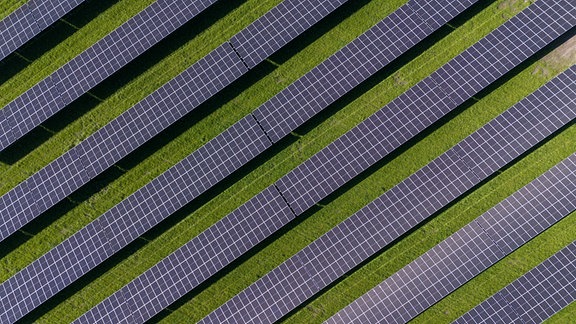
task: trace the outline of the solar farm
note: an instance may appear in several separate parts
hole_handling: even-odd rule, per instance
[[[193,0],[11,0],[0,3],[0,323],[275,323],[571,323],[576,316],[576,2],[569,0]]]

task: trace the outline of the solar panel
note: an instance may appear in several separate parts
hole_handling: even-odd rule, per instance
[[[575,153],[503,201],[439,244],[333,316],[327,323],[345,322],[350,323],[363,323],[366,317],[375,316],[392,320],[398,318],[405,322],[411,319],[511,252],[506,246],[485,227],[504,222],[513,223],[520,213],[525,219],[531,219],[533,224],[541,222],[540,215],[544,214],[557,221],[576,209],[574,205],[562,207],[566,201],[576,201],[576,155]],[[451,244],[455,237],[466,237],[466,230],[472,227],[479,229],[479,233],[485,237],[486,247],[495,252],[491,258],[484,258],[484,262],[470,261],[469,258],[485,250],[477,247],[473,239],[464,239]],[[546,221],[547,226],[538,226],[524,236],[522,245],[555,223]],[[487,215],[498,215],[500,219],[490,219],[490,224],[485,221]],[[447,253],[443,251],[446,245],[453,246],[454,251]],[[507,209],[505,208],[522,199],[523,204]],[[396,300],[405,300],[401,305],[390,303]],[[472,255],[459,252],[463,250],[473,251]],[[403,277],[409,279],[398,282],[397,277]],[[495,300],[490,302],[494,306],[499,300]],[[532,196],[526,197],[527,191],[531,192]],[[394,287],[393,291],[387,287]]]
[[[431,75],[442,89],[446,90],[450,97],[456,104],[460,104],[485,87],[571,28],[576,24],[576,6],[573,1],[566,0],[558,1],[537,1],[504,24],[505,28],[498,28],[437,71]]]
[[[190,241],[103,302],[79,318],[76,322],[83,323],[110,322],[121,323],[129,315],[121,309],[131,309],[131,323],[143,323],[228,264],[295,217],[275,187],[269,187],[258,195]],[[114,302],[124,298],[126,303]]]
[[[489,126],[483,128],[458,144],[455,149],[471,168],[474,172],[482,177],[486,177],[510,162],[521,152],[525,151],[551,134],[563,125],[576,118],[576,97],[574,91],[566,91],[573,86],[576,79],[576,65],[569,69],[509,110],[495,119]],[[479,142],[484,142],[489,140],[492,145],[481,149],[477,148]],[[529,131],[520,133],[516,124],[522,124],[529,128]]]
[[[255,318],[255,322],[268,323],[274,322],[357,265],[385,245],[389,243],[479,181],[454,152],[449,153],[441,156],[369,205],[312,243],[288,260],[286,264],[299,264],[296,270],[309,275],[295,278],[292,273],[281,270],[272,271],[209,315],[202,321],[206,323],[247,322]],[[298,294],[299,298],[295,300],[290,297],[296,287],[303,286],[317,287]],[[255,315],[250,312],[251,308],[261,310]],[[281,265],[278,269],[283,269],[287,265]],[[281,296],[272,300],[271,296]]]
[[[271,274],[264,276],[259,284],[252,285],[211,314],[206,318],[206,322],[221,322],[225,316],[229,322],[246,322],[255,315],[248,312],[249,309],[262,309],[264,313],[269,313],[276,304],[287,304],[283,298],[272,302],[269,296],[280,291],[285,293],[302,284],[313,284],[321,290],[381,249],[445,206],[488,176],[478,177],[459,155],[467,151],[456,151],[457,145],[394,187],[292,257],[301,260],[303,268],[307,268],[310,275],[307,283],[296,281],[287,277]],[[477,134],[483,134],[485,129],[490,129],[501,121],[503,116],[513,122],[507,127],[519,136],[526,136],[546,120],[536,120],[515,114],[519,107],[525,107],[527,102],[534,105],[527,114],[545,111],[562,116],[567,109],[576,113],[574,102],[576,95],[575,78],[572,77],[576,71],[576,66],[559,76],[484,126],[468,138],[480,138],[471,149],[484,152],[493,145],[493,137],[478,137]],[[293,308],[285,307],[285,313],[273,312],[275,318],[259,318],[263,322],[274,322],[299,304],[292,300]],[[411,305],[410,317],[421,312],[423,303],[419,300],[417,305]],[[551,133],[571,121],[566,119],[563,124],[558,124],[545,130]],[[525,147],[512,153],[511,158],[516,158],[530,148]],[[549,98],[542,95],[548,93],[552,89],[558,91],[557,95]],[[401,319],[398,313],[402,310],[394,310],[389,317]],[[385,301],[386,305],[397,305],[390,301]],[[511,231],[508,227],[501,232]],[[487,158],[481,154],[478,159]],[[519,120],[512,120],[515,115]],[[307,298],[313,297],[314,291]],[[549,217],[551,223],[555,218]]]
[[[557,312],[576,300],[576,241],[575,241],[495,294],[455,321],[460,324],[469,323],[504,323],[521,322],[526,323],[543,322]]]
[[[192,199],[193,190],[197,190],[199,194],[211,186],[211,181],[219,181],[271,145],[263,131],[251,115],[219,136],[220,140],[212,141],[170,170],[114,208],[100,219],[104,234],[108,238],[112,253],[124,246],[130,241],[166,217]],[[199,62],[117,119],[119,125],[105,127],[73,149],[78,154],[72,163],[77,168],[75,176],[67,173],[65,178],[73,184],[81,182],[80,177],[89,179],[99,173],[112,158],[117,160],[133,148],[128,140],[131,136],[134,141],[141,141],[151,131],[159,132],[159,127],[165,127],[178,118],[176,114],[182,114],[192,109],[208,96],[229,83],[247,70],[232,49],[230,44],[226,43]],[[105,149],[101,147],[103,138],[108,138],[117,146]],[[191,94],[194,82],[199,83],[197,79],[204,79],[200,89]],[[86,272],[92,268],[71,267],[68,271]],[[214,161],[221,164],[220,172],[214,172]],[[181,95],[176,102],[168,97],[175,93]],[[142,211],[151,212],[148,218],[140,219]],[[216,156],[207,154],[222,153],[221,161],[216,161]],[[186,181],[196,181],[196,187],[191,187]],[[87,240],[93,238],[72,236],[78,240]],[[59,283],[59,289],[63,289],[68,283]],[[183,190],[174,195],[175,186]],[[171,109],[157,108],[164,104]],[[153,131],[145,127],[153,124]],[[64,270],[56,269],[57,276]],[[72,191],[69,186],[62,191]],[[154,193],[147,192],[154,186]],[[126,124],[133,127],[119,127]],[[192,167],[191,163],[198,163]],[[52,290],[54,294],[59,290]]]
[[[463,0],[459,1],[441,0],[427,0],[423,1],[419,0],[410,0],[408,3],[416,12],[431,28],[436,29],[443,25],[463,11],[478,1],[476,0]]]
[[[330,318],[326,323],[368,323],[372,319],[379,318],[388,323],[406,323],[441,298],[484,270],[502,258],[503,254],[480,227],[474,222],[469,224],[390,277],[373,289]]]
[[[510,64],[503,65],[496,71],[492,71],[507,54],[525,59],[547,44],[541,41],[536,45],[527,47],[511,41],[512,35],[523,34],[530,38],[546,39],[548,43],[576,24],[576,4],[565,1],[540,1],[535,5],[530,6],[464,52],[456,57],[430,76],[400,96],[352,130],[331,144],[278,181],[277,185],[292,207],[298,214],[315,204],[346,182],[433,123],[494,80],[521,62],[518,58],[509,59]],[[549,17],[560,22],[569,19],[570,24],[556,25],[551,30],[542,17]],[[514,54],[519,48],[523,49],[522,54]],[[481,82],[481,88],[478,80],[490,80]],[[450,80],[457,80],[456,84]],[[557,7],[560,2],[563,6]]]
[[[249,68],[252,68],[276,51],[343,4],[348,0],[335,0],[331,1],[313,0],[285,0],[265,14],[259,19],[247,27],[231,38],[230,42],[237,51]]]
[[[29,9],[30,3],[25,3],[9,15],[0,21],[0,60],[2,60],[22,45],[31,39],[40,32],[33,16]]]
[[[7,123],[12,124],[13,134],[8,142],[0,141],[0,150],[5,148],[56,113],[164,38],[215,2],[217,0],[188,1],[181,0],[177,1],[157,1],[152,4],[73,59],[38,84],[27,91],[4,108],[6,112]],[[62,11],[81,1],[72,1],[64,2],[46,1],[36,5],[34,11],[48,12],[44,18],[49,20]]]

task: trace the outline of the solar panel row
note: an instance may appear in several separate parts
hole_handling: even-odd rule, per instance
[[[576,240],[518,279],[495,294],[455,321],[455,323],[512,323],[516,322],[531,323],[543,322],[557,312],[576,300]]]
[[[486,218],[490,218],[492,226],[504,223],[516,223],[516,219],[520,219],[517,230],[529,233],[517,241],[523,244],[576,209],[576,155],[575,153],[532,182],[460,230],[390,277],[332,317],[327,323],[363,323],[372,318],[379,318],[398,323],[404,323],[435,303],[511,252],[484,228]],[[530,305],[513,304],[512,309],[528,310]],[[483,245],[479,245],[475,236],[482,236]],[[469,235],[470,228],[475,228],[476,235]],[[512,318],[515,314],[508,313]]]
[[[3,59],[66,14],[85,0],[67,0],[63,1],[57,0],[30,0],[9,15],[0,22],[0,60]]]
[[[372,45],[369,41],[368,43],[363,42],[364,38],[363,39],[361,35],[360,41],[356,40],[357,46],[353,48],[357,51],[366,51],[366,56],[368,56],[367,45],[364,44]],[[218,154],[214,154],[208,155],[203,152],[201,155],[205,160],[207,157],[211,160],[215,160],[219,162],[225,158],[230,160],[230,158],[234,159],[234,157],[228,157],[224,156],[220,157]],[[390,39],[389,33],[396,32],[398,31],[395,29],[391,29],[386,33],[380,35],[381,38]],[[160,189],[157,188],[149,187],[147,191],[149,196],[153,194]],[[216,164],[218,165],[213,165],[212,170],[219,170],[216,166],[220,165],[222,168],[226,167],[226,170],[231,171],[226,164]],[[178,192],[182,188],[177,184],[171,184],[173,192]],[[155,217],[157,211],[150,207],[150,212],[145,214],[150,216],[148,217]],[[368,32],[374,34],[374,29],[378,31],[382,31],[381,26],[383,24],[380,24]],[[152,297],[153,296],[146,296],[145,294],[139,298],[142,298],[143,302],[142,303],[146,304],[147,298]],[[172,296],[178,295],[178,292],[168,290],[167,292]],[[161,203],[170,203],[169,200],[178,198],[172,198],[169,196],[165,198],[168,200]],[[100,313],[102,311],[94,308],[93,312]],[[120,297],[111,297],[110,300],[116,300]],[[189,163],[188,158],[182,162],[185,163]],[[190,200],[196,196],[192,195],[188,197]],[[394,20],[398,20],[396,15],[393,14]],[[147,224],[144,224],[143,230],[150,227],[146,227]],[[338,65],[337,67],[332,66],[331,69],[338,69]],[[140,201],[146,201],[146,198],[141,198]],[[217,269],[212,269],[212,273],[216,272]],[[401,13],[407,9],[400,9]],[[286,91],[293,91],[289,87]],[[396,52],[390,55],[399,55]],[[125,295],[121,292],[118,292],[119,295]],[[384,60],[389,58],[382,57],[381,59]],[[367,60],[375,60],[372,58],[367,58]],[[200,160],[196,160],[196,163],[200,163]],[[226,263],[230,262],[232,260],[226,260]],[[118,305],[116,306],[121,308],[124,306]],[[178,280],[173,279],[173,282],[177,282]],[[344,55],[335,54],[341,57]],[[175,287],[173,289],[179,289],[181,288]],[[423,38],[425,36],[417,35]],[[108,301],[104,304],[110,304]],[[324,103],[325,107],[328,103]],[[194,156],[197,154],[195,153],[192,155]],[[406,35],[404,32],[401,34]],[[238,151],[242,151],[239,148]],[[136,225],[137,227],[142,225]],[[104,306],[98,306],[101,307],[106,307]],[[262,146],[262,151],[264,148]],[[215,139],[218,140],[218,137]],[[373,73],[374,71],[370,72]],[[291,94],[295,95],[294,93]],[[283,95],[283,93],[280,94]]]
[[[192,2],[183,0],[173,1],[162,0],[155,2],[63,66],[35,86],[31,88],[3,108],[6,119],[1,127],[11,133],[0,141],[0,150],[7,147],[102,81],[114,73],[217,1],[215,0],[205,0]],[[65,9],[69,8],[73,2],[62,2],[54,0],[43,3],[40,9],[46,12],[45,18],[47,23]]]
[[[196,64],[60,158],[68,162],[51,164],[36,175],[28,179],[0,200],[2,211],[14,211],[18,217],[5,217],[6,221],[2,223],[2,236],[6,237],[29,220],[44,210],[64,193],[71,192],[104,169],[143,141],[167,126],[211,95],[248,70],[233,50],[229,43],[225,43]],[[59,257],[58,261],[66,263],[68,267],[60,267],[60,263],[52,262],[53,268],[45,264],[42,271],[36,271],[37,275],[21,282],[19,275],[28,276],[24,270],[1,285],[6,293],[18,297],[6,299],[1,312],[14,319],[19,318],[76,279],[78,273],[85,273],[96,265],[85,268],[84,249],[73,250],[68,243],[73,242],[77,247],[83,242],[106,239],[107,244],[111,249],[106,253],[113,253],[164,218],[189,201],[187,195],[197,190],[198,194],[212,181],[218,181],[230,173],[225,170],[213,172],[214,160],[204,156],[219,151],[222,156],[220,163],[234,171],[252,157],[251,151],[260,152],[271,144],[252,116],[248,117],[219,136],[220,141],[213,141],[194,154],[186,161],[173,168],[150,184],[158,189],[151,198],[146,187],[113,209],[88,228],[101,227],[100,232],[92,231],[93,236],[80,234],[74,236],[48,253],[49,258]],[[45,292],[38,299],[21,301],[21,291],[31,291],[34,286]],[[170,186],[163,187],[177,176],[176,183],[182,190],[176,195],[172,195],[174,188]],[[150,212],[154,208],[156,218],[151,217],[140,219],[140,212]],[[274,20],[274,15],[282,15],[278,10],[259,19]],[[197,188],[184,188],[188,181],[195,181]],[[42,184],[33,182],[35,177],[43,179]],[[180,201],[164,202],[176,196]],[[297,35],[283,36],[285,41]],[[16,195],[21,197],[17,202],[11,198]],[[30,187],[34,187],[26,194],[20,194]],[[27,303],[27,307],[21,307],[20,302]],[[284,35],[282,31],[277,31],[276,35]],[[290,210],[284,201],[284,208]],[[293,20],[292,24],[302,23]],[[171,95],[180,95],[176,99]],[[163,105],[171,109],[162,109]],[[37,200],[27,199],[31,196]],[[314,17],[317,21],[322,17]]]
[[[77,150],[76,166],[65,166],[69,169],[75,168],[78,172],[69,174],[68,178],[54,177],[55,173],[60,172],[60,166],[56,160],[38,173],[48,174],[42,177],[51,183],[47,187],[62,189],[57,194],[52,191],[45,192],[42,196],[53,204],[86,183],[92,178],[121,159],[184,115],[190,112],[203,102],[248,71],[241,59],[228,42],[220,46],[179,75],[96,132],[71,150]],[[0,206],[7,205],[1,212],[0,232],[0,240],[4,239],[25,224],[45,211],[51,204],[32,201],[35,206],[27,206],[26,203],[31,201],[26,197],[21,197],[21,201],[12,202],[22,207],[14,207],[3,201],[8,195],[0,197]],[[271,31],[270,37],[281,37],[285,43],[294,38],[296,34],[287,34],[290,29],[286,23],[284,29]],[[272,10],[257,20],[272,23],[288,13],[276,10]],[[308,24],[323,17],[311,17],[302,13],[289,25]],[[28,195],[33,195],[36,188],[30,185],[31,177],[23,182],[20,186],[30,188]],[[332,8],[334,1],[322,0],[326,8]],[[80,171],[84,164],[88,178]],[[315,3],[318,8],[317,1],[308,0],[301,3]],[[22,216],[22,208],[31,211]],[[8,214],[9,208],[17,212]]]
[[[281,296],[303,285],[319,287],[315,290],[311,290],[307,298],[326,287],[344,274],[436,212],[486,178],[478,177],[460,157],[456,149],[452,148],[423,168],[415,173],[299,252],[291,258],[301,260],[301,266],[309,275],[304,282],[295,280],[287,272],[281,275],[271,272],[226,303],[220,308],[205,318],[205,322],[221,323],[226,322],[248,322],[251,318],[259,322],[273,322],[292,309],[284,305],[285,313],[274,311],[274,307],[295,301],[287,301],[282,297],[272,301],[270,296]],[[567,123],[576,118],[576,66],[575,66],[514,106],[469,137],[478,139],[471,150],[487,151],[503,139],[501,134],[490,133],[486,136],[477,136],[505,121],[508,129],[519,137],[529,137],[535,132],[539,131],[547,136]],[[390,318],[385,318],[384,322],[405,321],[398,313],[402,309],[397,301],[389,301],[385,304],[395,309]],[[553,116],[571,116],[553,124],[549,124],[546,119],[536,119],[531,116],[549,114],[551,119],[557,119]],[[506,153],[505,158],[512,160],[528,150],[531,146],[517,147],[512,154]],[[547,98],[542,94],[558,93],[557,97]],[[480,155],[479,160],[487,159],[491,156]],[[407,308],[419,308],[407,304]],[[526,115],[518,114],[525,111]]]

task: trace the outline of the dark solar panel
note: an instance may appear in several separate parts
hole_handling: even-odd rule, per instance
[[[321,0],[285,0],[265,14],[253,23],[232,37],[230,41],[249,68],[253,67],[295,38],[303,32],[343,4],[348,0],[333,0],[329,1]]]
[[[469,323],[538,323],[543,322],[557,312],[576,300],[576,242],[573,242],[563,249],[497,293],[480,304],[458,319],[454,323],[460,324]]]
[[[76,7],[80,4],[86,0],[30,0],[28,4],[30,5],[30,9],[32,14],[36,20],[39,30],[42,30],[46,28]]]
[[[353,41],[267,102],[253,112],[273,141],[277,141],[305,122],[393,60],[434,31],[425,26],[408,5],[404,5]]]
[[[322,290],[344,274],[442,208],[478,183],[490,174],[479,178],[459,156],[467,151],[454,149],[461,147],[457,145],[409,177],[299,252],[293,258],[301,260],[310,275],[308,285],[313,284]],[[266,289],[253,285],[210,315],[207,320],[213,322],[221,320],[224,314],[228,314],[230,322],[244,322],[253,316],[245,311],[251,308],[258,308],[267,312],[271,310],[269,295],[279,291],[290,292],[292,288],[304,283],[295,281],[286,276],[266,275],[260,280]],[[575,109],[573,102],[576,97],[575,77],[569,80],[574,71],[568,70],[501,115],[506,116],[528,102],[533,103],[530,113],[537,113],[541,110],[553,114],[563,115],[565,108]],[[386,322],[394,318],[402,319],[405,315],[411,318],[423,310],[422,305],[430,305],[417,299],[406,314],[400,314],[406,307],[396,305],[393,301],[384,301],[388,305],[394,305],[402,308],[390,312]],[[518,122],[512,122],[507,130],[516,132],[517,136],[525,136],[534,131],[532,120],[518,116]],[[482,138],[470,149],[484,151],[493,145],[491,138]],[[502,117],[498,117],[467,138],[478,138],[478,134],[500,122]],[[550,100],[540,94],[548,92],[553,87],[561,100]],[[512,158],[518,157],[530,147],[524,147],[520,150],[510,153]],[[551,133],[571,121],[567,120],[548,129]],[[274,312],[279,318],[287,313]],[[533,98],[541,98],[541,102],[537,104]],[[501,232],[514,231],[509,228],[504,228]],[[325,174],[332,174],[333,170],[327,170]],[[242,310],[232,312],[231,307]],[[445,296],[434,291],[435,296]],[[479,161],[487,156],[479,156]],[[281,298],[277,303],[284,304]],[[558,220],[550,217],[551,222]],[[353,152],[354,156],[362,152]],[[275,319],[270,319],[263,322],[270,322]]]
[[[29,9],[29,4],[27,3],[17,9],[9,15],[0,21],[0,60],[3,59],[32,38],[40,32],[37,24]]]
[[[13,137],[6,143],[0,142],[0,151],[18,139],[105,79],[114,73],[215,2],[217,0],[188,1],[180,0],[178,1],[157,1],[152,4],[66,64],[40,83],[27,91],[4,108],[10,112],[6,114],[8,120],[13,126]],[[46,20],[81,1],[71,1],[65,2],[46,1],[38,4],[37,10],[47,13]],[[45,99],[48,93],[52,100]]]
[[[332,323],[344,321],[348,323],[364,323],[367,317],[376,316],[388,319],[400,318],[405,323],[430,306],[437,302],[514,250],[509,250],[485,227],[504,222],[515,223],[519,214],[525,219],[531,219],[533,224],[539,222],[539,215],[544,213],[556,222],[575,210],[576,206],[560,207],[567,201],[576,201],[576,154],[573,154],[538,178],[439,244],[336,314],[327,322]],[[482,253],[483,249],[477,246],[467,229],[474,227],[479,229],[479,234],[485,237],[486,247],[495,252],[491,258],[483,257],[483,262],[468,260],[467,254],[458,251],[469,250],[475,255]],[[545,221],[546,226],[538,226],[521,238],[524,244],[554,223]],[[523,200],[523,204],[504,209],[519,200]],[[453,252],[445,252],[445,245],[453,246]],[[485,216],[499,214],[500,220],[495,219]],[[398,283],[397,277],[403,277],[408,279]],[[403,304],[394,304],[394,300],[403,300]],[[526,190],[532,192],[532,196],[526,196]],[[454,237],[461,237],[461,241],[454,241]],[[498,301],[491,301],[493,305]],[[519,307],[512,305],[512,309]]]
[[[149,319],[167,306],[218,271],[295,217],[288,206],[274,187],[269,187],[258,195],[190,241],[110,297],[103,303],[94,308],[79,318],[77,322],[95,323],[94,319],[99,319],[103,322],[107,322],[106,318],[114,318],[114,323],[124,320],[117,315],[108,314],[119,314],[122,308],[133,309],[132,322],[142,323]],[[126,304],[113,303],[116,300],[120,300],[124,296]]]

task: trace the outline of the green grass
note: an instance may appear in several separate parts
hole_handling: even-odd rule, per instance
[[[72,295],[59,299],[53,309],[41,310],[39,323],[67,322],[74,319],[282,176],[499,25],[526,4],[521,2],[509,7],[509,1],[497,1],[374,86],[363,86],[346,104],[338,104],[313,127],[307,127],[276,151],[264,154],[246,174],[220,186],[212,199],[204,203],[196,203],[173,216],[174,222],[142,238],[135,248],[76,286]],[[44,217],[56,220],[33,229],[28,240],[25,233],[19,233],[19,239],[25,241],[0,260],[0,282],[5,280],[241,118],[405,2],[379,0],[370,2],[342,21],[337,21],[319,37],[297,52],[290,51],[272,57],[273,62],[256,72],[242,92],[213,102],[213,106],[203,108],[205,117],[197,121],[193,117],[166,135],[166,142],[148,147],[95,181],[104,187],[87,198],[79,193]],[[523,71],[391,160],[384,163],[305,219],[274,238],[272,242],[241,262],[227,274],[219,277],[192,298],[167,314],[164,322],[183,322],[201,318],[344,219],[522,98],[566,67],[540,61],[526,67]],[[334,313],[443,239],[576,150],[576,126],[572,126],[459,201],[413,233],[376,256],[369,262],[287,318],[287,322],[319,322]],[[4,193],[156,89],[279,2],[248,0],[240,6],[141,73],[133,76],[128,83],[118,88],[100,89],[101,93],[113,92],[101,102],[88,96],[82,101],[95,105],[92,109],[59,131],[13,165],[0,164],[0,193]],[[572,215],[461,288],[451,295],[418,317],[417,322],[444,322],[458,316],[576,238],[568,229],[573,228],[576,216]],[[0,87],[4,105],[145,6],[144,1],[122,0],[31,64]],[[560,321],[576,311],[572,306],[559,315]]]
[[[0,5],[0,20],[1,20],[12,13],[14,11],[21,6],[27,1],[25,0],[4,0]]]

